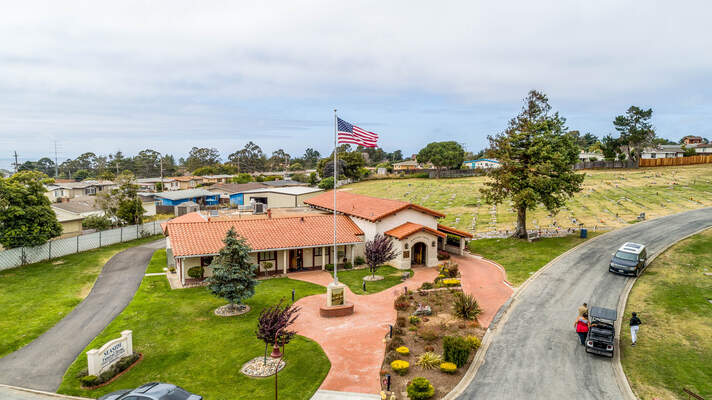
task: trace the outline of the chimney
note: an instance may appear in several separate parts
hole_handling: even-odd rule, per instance
[[[271,219],[272,214],[271,209],[268,209],[267,212],[268,219]]]

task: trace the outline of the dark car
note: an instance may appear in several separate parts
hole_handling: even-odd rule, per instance
[[[591,307],[589,311],[589,316],[591,323],[587,336],[585,349],[587,353],[591,353],[604,356],[613,357],[614,349],[615,327],[614,325],[617,318],[617,314],[616,310],[599,307]]]
[[[166,383],[153,382],[145,384],[135,389],[130,389],[122,390],[110,393],[99,398],[98,400],[202,400],[202,396],[192,394],[175,385]]]
[[[609,265],[609,271],[620,274],[638,276],[644,270],[647,257],[647,253],[645,245],[629,242],[627,242],[620,247],[613,255],[612,259]]]

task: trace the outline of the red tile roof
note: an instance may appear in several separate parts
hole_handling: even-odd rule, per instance
[[[228,230],[233,226],[239,236],[243,237],[254,251],[283,249],[290,248],[313,247],[333,244],[333,215],[318,215],[300,217],[252,220],[214,221],[201,223],[191,222],[170,224],[169,233],[174,256],[179,257],[217,254],[224,245],[223,240]],[[341,215],[337,217],[337,244],[346,244],[363,242],[363,232],[349,217]]]
[[[440,237],[446,237],[446,234],[443,233],[436,230],[416,223],[407,222],[403,224],[384,232],[385,234],[396,238],[400,240],[420,231],[426,231]]]
[[[437,217],[444,217],[445,215],[439,212],[417,205],[403,201],[379,198],[356,194],[344,191],[336,191],[337,212],[365,219],[373,222],[406,209],[412,209]],[[303,201],[305,204],[324,209],[333,210],[333,190]]]
[[[203,222],[207,222],[207,219],[198,212],[191,212],[162,223],[161,222],[161,227],[164,234],[167,234],[166,230],[170,224],[179,223],[194,222],[198,223]]]
[[[473,238],[473,235],[467,232],[450,227],[439,224],[437,226],[438,230],[455,235],[456,236],[464,237],[469,238]]]

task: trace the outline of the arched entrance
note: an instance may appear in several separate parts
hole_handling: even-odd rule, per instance
[[[423,242],[419,242],[414,244],[412,248],[412,252],[411,265],[426,265],[426,246]]]

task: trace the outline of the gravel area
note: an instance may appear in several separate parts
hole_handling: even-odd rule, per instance
[[[268,356],[265,364],[264,356],[258,356],[243,365],[240,371],[247,376],[256,377],[266,377],[274,375],[278,362],[279,364],[279,370],[281,371],[285,365],[285,361],[278,359],[274,359]]]

